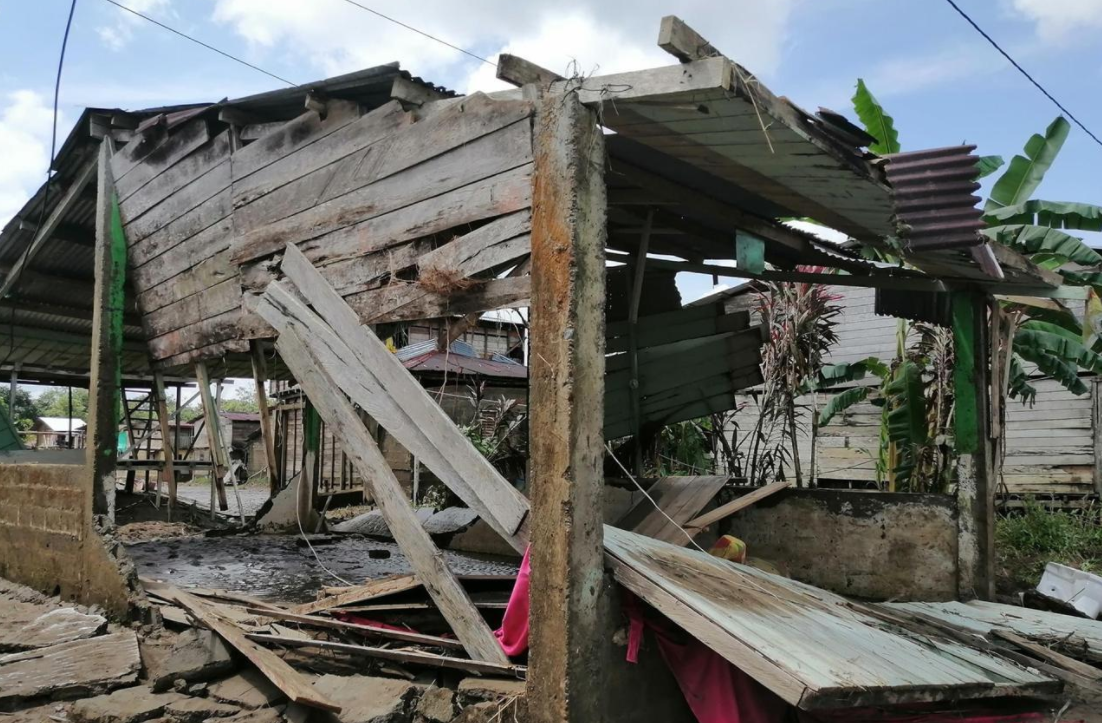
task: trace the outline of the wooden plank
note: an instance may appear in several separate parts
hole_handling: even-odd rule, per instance
[[[177,483],[174,466],[175,452],[172,435],[172,427],[168,411],[163,374],[158,371],[154,371],[152,396],[156,407],[156,412],[161,435],[161,449],[164,459],[164,464],[157,490],[159,499],[161,492],[161,483],[167,480],[168,486],[167,520],[171,521],[177,498]]]
[[[267,679],[284,693],[292,702],[336,713],[341,712],[341,706],[316,691],[307,679],[302,676],[274,653],[254,644],[242,630],[222,613],[217,605],[208,603],[179,589],[169,593],[175,603],[184,608],[221,637],[258,669]]]
[[[101,144],[97,162],[91,161],[91,168],[98,168],[96,218],[96,243],[94,261],[94,286],[89,391],[86,464],[92,496],[92,512],[114,518],[115,481],[120,388],[127,249],[110,165],[112,141],[104,140]]]
[[[271,418],[267,392],[267,370],[263,350],[258,340],[251,340],[250,345],[250,358],[254,381],[257,391],[261,436],[264,444],[270,491],[270,497],[274,498],[282,488],[281,484],[277,456],[275,446],[275,436]]]
[[[324,370],[321,362],[299,335],[297,326],[293,323],[281,330],[277,345],[280,357],[292,372],[330,431],[351,459],[364,482],[368,485],[389,529],[432,598],[472,658],[504,664],[509,662],[493,633],[472,603],[465,590],[447,567],[446,561],[418,520],[391,468],[352,405],[340,392],[335,382]]]
[[[497,60],[496,77],[518,87],[530,84],[534,84],[541,87],[548,87],[557,80],[562,80],[562,76],[518,56],[505,53],[500,53]]]
[[[678,59],[682,64],[723,55],[719,51],[677,16],[670,15],[662,18],[659,31],[658,46]]]
[[[494,664],[477,660],[469,660],[409,650],[397,650],[386,648],[376,648],[326,641],[253,634],[247,636],[250,640],[289,647],[313,647],[324,650],[362,655],[369,657],[432,668],[445,668],[456,669],[478,674],[503,676],[514,680],[525,678],[525,666]]]
[[[310,614],[406,591],[421,587],[421,582],[413,575],[397,575],[369,581],[363,585],[350,588],[341,593],[295,607],[291,610],[297,614]]]
[[[126,222],[126,232],[132,243],[140,241],[160,230],[194,210],[229,186],[230,182],[230,162],[228,157],[204,173],[195,177],[188,183],[141,215],[136,217],[129,216],[123,207],[123,215]]]
[[[195,367],[195,371],[198,384],[211,457],[214,464],[211,482],[214,486],[217,493],[219,509],[225,512],[228,508],[228,503],[223,478],[227,471],[227,463],[218,410],[210,391],[210,380],[205,362],[198,362]]]
[[[206,145],[169,167],[121,202],[123,213],[129,225],[142,215],[185,187],[195,179],[207,173],[228,159],[230,152],[230,135],[227,131],[218,135]]]
[[[405,104],[419,107],[430,102],[449,99],[453,96],[445,92],[437,90],[433,87],[423,82],[419,83],[402,76],[396,76],[392,84],[390,94],[391,98],[398,100]]]
[[[673,544],[686,544],[690,539],[681,528],[717,495],[729,478],[722,476],[692,476],[690,477],[669,477],[660,479],[648,492],[652,497],[658,496],[659,509],[652,509],[632,530],[639,534]]]
[[[404,631],[343,622],[330,618],[298,614],[266,607],[246,607],[246,612],[264,616],[269,618],[297,623],[301,625],[352,632],[370,637],[376,637],[416,644],[437,647],[462,649],[462,643],[455,639],[447,638]]]
[[[1082,676],[1089,680],[1096,681],[1102,680],[1102,670],[1093,666],[1070,657],[1032,641],[1028,640],[1009,630],[996,628],[989,633],[994,637],[1011,643],[1034,656],[1046,662]]]
[[[229,261],[228,234],[217,244],[223,247],[209,257],[164,279],[151,284],[149,280],[158,279],[170,272],[165,266],[166,261],[183,261],[175,251],[164,254],[133,273],[134,286],[140,290],[137,298],[138,308],[146,315],[179,302],[186,297],[206,291],[229,279],[238,278],[238,269]],[[196,257],[203,253],[204,239],[194,237],[183,244],[189,247],[188,252]],[[226,225],[227,231],[232,222],[227,218]]]
[[[768,497],[789,487],[790,483],[784,479],[758,488],[744,495],[703,515],[691,519],[685,526],[691,534],[695,534],[702,530],[747,508]]]
[[[124,165],[130,165],[131,169],[117,178],[116,183],[121,201],[125,201],[131,195],[181,160],[200,148],[210,140],[209,128],[205,119],[199,118],[187,123],[166,137],[134,165],[127,159],[127,148],[122,149],[112,160],[113,171],[117,174]],[[143,137],[137,144],[149,144],[149,138]]]
[[[237,277],[230,277],[198,292],[174,302],[164,307],[145,314],[143,324],[148,337],[159,337],[178,329],[215,317],[228,311],[240,308],[242,296]]]
[[[512,169],[524,168],[531,158],[530,128],[523,121],[423,163],[315,205],[299,213],[245,232],[235,243],[234,261],[241,263],[278,252],[287,243],[302,244],[313,262],[326,261],[343,254],[361,254],[491,215],[503,214],[526,207],[531,188],[510,186],[527,175]],[[442,225],[431,223],[434,216],[446,215],[457,198],[470,205],[490,189],[503,198],[482,198],[481,203],[499,209],[496,214],[477,215]],[[395,228],[416,224],[417,232],[403,239],[393,232],[378,232],[374,228]],[[326,250],[329,245],[341,246],[339,250]]]
[[[145,282],[146,285],[152,285],[200,262],[228,244],[224,240],[222,246],[211,246],[209,242],[200,244],[200,239],[209,240],[213,235],[227,239],[232,235],[233,227],[231,194],[228,186],[219,190],[198,206],[174,221],[141,240],[131,239],[130,252],[133,268],[137,270],[155,258],[175,251],[188,261],[171,263],[167,274]],[[192,243],[183,243],[193,238],[197,239]],[[192,244],[197,245],[201,249],[192,249]]]
[[[455,297],[446,297],[435,294],[424,294],[422,288],[414,283],[395,283],[373,290],[351,295],[345,300],[365,324],[375,324],[389,322],[428,319],[501,309],[529,306],[531,295],[531,278],[526,276],[490,280]]]
[[[313,144],[357,119],[360,114],[359,106],[355,102],[332,99],[327,104],[326,118],[322,119],[316,111],[309,111],[286,123],[281,128],[258,139],[235,153],[233,161],[233,175],[235,180],[243,179],[249,175],[262,169],[297,150]]]
[[[304,256],[289,245],[283,261],[283,271],[327,323],[355,352],[353,359],[360,360],[391,397],[401,400],[403,409],[421,430],[431,438],[433,446],[445,451],[451,466],[477,493],[475,503],[464,499],[472,508],[482,507],[488,514],[482,518],[509,539],[516,534],[528,511],[527,500],[509,484],[469,442],[420,384],[374,334],[362,325],[352,310],[324,281]],[[446,470],[439,471],[430,467],[442,479],[455,477]],[[415,452],[427,465],[428,455]],[[413,452],[411,447],[399,436],[399,441]],[[388,430],[397,436],[397,430]]]
[[[422,273],[427,270],[451,270],[465,276],[473,276],[482,272],[499,268],[530,253],[530,241],[531,215],[528,209],[495,220],[469,233],[454,239],[421,257],[416,264]]]
[[[315,315],[282,286],[284,282],[275,282],[269,288],[257,309],[281,334],[289,317],[299,321],[298,328],[315,354],[322,356],[327,372],[338,380],[341,389],[433,472],[499,534],[521,552],[527,543],[526,530],[521,526],[527,511],[527,504],[523,497],[493,470],[463,436],[459,436],[451,421],[388,350],[385,357],[369,348],[375,344],[355,344],[353,326],[331,330],[315,323]],[[424,397],[418,397],[401,378],[407,375]],[[401,374],[389,367],[385,360],[399,364]],[[375,338],[375,342],[382,350],[387,349]]]

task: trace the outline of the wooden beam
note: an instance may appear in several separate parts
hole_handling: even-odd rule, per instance
[[[694,536],[704,529],[743,510],[772,495],[790,486],[789,482],[782,480],[758,488],[726,504],[688,521],[685,526],[690,535]]]
[[[256,387],[262,440],[264,444],[266,461],[268,469],[270,496],[274,497],[281,489],[281,483],[279,475],[278,460],[275,449],[275,436],[268,404],[267,389],[267,369],[260,340],[250,340],[250,354],[253,376]]]
[[[391,91],[391,98],[398,100],[403,103],[418,107],[430,102],[449,98],[448,94],[422,83],[418,83],[401,76],[396,76],[392,84]]]
[[[719,51],[677,16],[671,15],[662,17],[657,45],[683,63],[685,63],[723,55]]]
[[[122,332],[125,296],[124,290],[127,249],[110,163],[112,140],[101,141],[98,164],[94,158],[88,162],[91,168],[98,168],[92,337],[91,344],[89,412],[86,459],[89,476],[88,487],[93,512],[114,518],[115,472],[117,461],[117,440],[123,336]],[[18,276],[14,270],[8,277],[9,282]]]
[[[247,659],[273,684],[295,703],[336,713],[341,712],[341,706],[317,691],[310,682],[274,653],[251,642],[243,631],[230,619],[222,614],[218,605],[204,601],[179,589],[161,588],[157,594],[181,606],[202,623],[221,637]]]
[[[407,591],[421,587],[421,582],[413,575],[399,575],[371,580],[362,585],[350,587],[335,595],[330,596],[293,608],[293,612],[297,614],[310,614]]]
[[[332,618],[298,614],[271,607],[247,607],[246,612],[278,620],[283,620],[301,625],[356,633],[368,637],[377,637],[409,643],[450,649],[462,647],[462,643],[455,639],[359,624],[341,622]]]
[[[298,324],[292,323],[283,328],[276,343],[281,358],[297,379],[308,399],[315,405],[318,414],[352,460],[365,484],[369,486],[389,529],[432,598],[469,654],[474,658],[506,665],[508,660],[495,636],[447,565],[446,560],[420,523],[388,463],[350,402],[301,336]],[[269,305],[267,309],[280,313]]]
[[[1102,680],[1102,670],[1092,665],[1082,662],[1023,637],[1010,630],[997,628],[991,631],[991,636],[1013,644],[1045,662],[1056,666],[1096,682]]]
[[[161,482],[167,479],[168,487],[168,498],[167,515],[170,522],[177,500],[177,483],[174,466],[175,452],[175,446],[171,438],[172,430],[171,417],[168,410],[163,373],[155,371],[153,375],[154,382],[153,393],[160,430],[162,437],[162,451],[165,463],[158,486],[158,500],[161,494]]]
[[[499,79],[519,87],[530,84],[534,84],[541,87],[548,87],[555,81],[562,80],[562,76],[518,56],[503,53],[499,55],[497,66],[496,77]]]
[[[604,140],[595,112],[583,106],[576,94],[544,95],[537,115],[532,225],[532,264],[530,433],[532,517],[529,710],[535,723],[585,722],[605,719],[605,649],[591,643],[608,635],[603,603],[604,585],[602,509],[603,476],[605,240]]]
[[[312,329],[318,342],[325,345],[320,351],[332,362],[329,373],[340,378],[342,390],[399,440],[404,447],[414,454],[503,538],[521,552],[526,547],[528,502],[469,442],[431,396],[372,331],[362,325],[358,316],[295,246],[287,245],[281,270],[326,322],[325,328]],[[311,313],[294,294],[276,282],[269,285],[265,298],[278,304],[282,311],[301,318]]]
[[[227,470],[227,464],[220,426],[217,406],[210,392],[210,380],[208,370],[205,362],[198,362],[195,366],[204,418],[213,465],[212,471],[214,479],[210,480],[217,494],[217,500],[218,508],[223,511],[228,510],[228,503],[223,478]],[[214,513],[212,504],[212,516]]]
[[[85,188],[96,174],[97,168],[97,155],[92,154],[79,169],[72,183],[65,192],[57,205],[47,218],[44,224],[39,228],[27,249],[7,275],[0,287],[0,299],[8,294],[24,270],[28,268],[43,245],[49,239],[76,202],[81,199]],[[111,142],[105,139],[101,144],[100,159],[111,152]],[[103,199],[104,185],[104,177],[101,171],[100,176],[98,204],[109,203]],[[114,178],[109,174],[105,177],[109,181],[110,193],[114,194]],[[97,240],[99,236],[99,206],[97,206]]]
[[[302,466],[296,490],[297,519],[301,529],[313,531],[316,522],[315,501],[315,490],[318,484],[319,464],[319,449],[321,442],[321,420],[316,409],[307,395],[302,412]]]

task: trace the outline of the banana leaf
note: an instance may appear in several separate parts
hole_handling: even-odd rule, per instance
[[[1081,338],[1083,327],[1082,322],[1067,308],[1063,307],[1059,310],[1014,303],[1007,303],[1006,308],[1023,311],[1029,320],[1041,321],[1061,328],[1066,334],[1070,334],[1077,338]]]
[[[1058,229],[1097,231],[1102,230],[1102,206],[1087,203],[1038,200],[1025,200],[1019,203],[996,209],[985,209],[984,219],[990,224],[1033,224],[1037,226]]]
[[[1003,166],[1005,162],[1001,156],[993,155],[989,155],[980,157],[977,163],[977,170],[978,172],[977,179],[983,178],[993,173]]]
[[[1017,224],[995,226],[981,231],[987,237],[1022,253],[1030,255],[1043,253],[1058,255],[1078,264],[1089,266],[1102,264],[1102,256],[1088,246],[1080,239],[1055,228],[1033,225]],[[990,214],[985,218],[992,219],[999,214]]]
[[[1037,389],[1029,383],[1029,377],[1024,368],[1024,362],[1018,354],[1012,352],[1010,362],[1010,369],[1008,389],[1008,396],[1019,400],[1024,404],[1032,406],[1036,399]]]
[[[889,440],[901,445],[920,446],[927,442],[926,407],[925,390],[920,369],[914,362],[906,361],[897,368],[894,380],[887,385],[885,392],[889,400],[889,409],[887,416]]]
[[[1080,368],[1098,372],[1102,369],[1102,356],[1077,341],[1065,336],[1035,329],[1022,329],[1014,337],[1014,351],[1027,361],[1033,362],[1045,374],[1051,377],[1069,391],[1078,395],[1087,393],[1087,386],[1079,379],[1078,372]]]
[[[1024,148],[1024,155],[1014,155],[1007,169],[992,187],[985,210],[992,211],[998,208],[1019,204],[1027,200],[1039,185],[1061,149],[1070,131],[1070,125],[1063,117],[1057,117],[1047,128],[1044,135],[1035,134],[1027,142]]]
[[[869,357],[865,359],[851,363],[843,363],[825,366],[821,368],[816,378],[807,382],[804,391],[810,391],[829,388],[840,384],[862,380],[870,373],[882,379],[888,374],[888,367],[876,357]]]
[[[1061,269],[1057,272],[1062,275],[1066,281],[1076,285],[1087,286],[1102,287],[1102,269],[1065,270]]]
[[[1050,323],[1046,321],[1035,319],[1031,319],[1021,324],[1019,331],[1024,330],[1030,330],[1043,332],[1063,337],[1072,341],[1081,343],[1082,337],[1082,330],[1081,325],[1074,329],[1069,329],[1061,325]]]
[[[857,82],[856,91],[852,99],[854,110],[868,133],[877,139],[877,143],[869,144],[869,150],[880,155],[899,153],[901,148],[898,138],[898,134],[894,127],[894,122],[866,86],[863,80],[859,78]]]
[[[818,426],[822,427],[828,425],[835,415],[843,412],[850,407],[865,400],[874,389],[870,387],[856,387],[844,391],[832,397],[824,406],[819,415]]]

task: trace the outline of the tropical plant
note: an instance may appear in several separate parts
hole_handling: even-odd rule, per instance
[[[763,387],[757,398],[759,415],[749,439],[748,476],[753,483],[760,483],[772,478],[784,478],[786,466],[791,465],[797,486],[802,486],[805,479],[798,448],[799,429],[797,402],[799,396],[814,389],[821,381],[824,370],[824,359],[838,339],[834,329],[842,309],[836,295],[831,294],[825,286],[807,283],[769,283],[756,301],[761,322],[769,332],[769,338],[762,350]]]

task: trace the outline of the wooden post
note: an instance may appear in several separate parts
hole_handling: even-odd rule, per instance
[[[270,497],[274,498],[281,488],[278,470],[278,463],[275,448],[275,441],[266,390],[267,377],[265,360],[259,340],[250,340],[250,348],[253,376],[257,391],[257,399],[259,414],[261,436],[264,443],[270,490]]]
[[[17,380],[18,370],[16,366],[13,366],[10,377],[9,393],[8,398],[8,406],[9,416],[14,423],[16,418],[15,413],[15,400],[17,389]]]
[[[128,459],[136,459],[136,451],[137,441],[133,425],[132,412],[125,388],[120,389],[120,399],[123,410],[123,415],[126,427],[128,444],[128,449],[125,455]],[[136,469],[131,465],[126,471],[124,491],[127,495],[133,493],[136,476]]]
[[[304,530],[311,529],[314,509],[314,493],[316,488],[319,457],[318,453],[321,435],[321,421],[316,410],[310,400],[304,397],[303,422],[303,459],[296,497],[298,508],[297,517]]]
[[[1092,422],[1091,426],[1094,455],[1093,481],[1096,492],[1102,491],[1102,378],[1096,377],[1092,380],[1091,388],[1092,398]]]
[[[529,709],[532,720],[541,723],[605,720],[605,657],[599,644],[608,634],[604,604],[602,489],[604,375],[605,231],[604,141],[594,113],[582,105],[574,93],[543,97],[537,120],[532,228],[531,381],[531,577]]]
[[[164,381],[162,373],[155,370],[153,377],[154,383],[153,393],[160,430],[162,437],[162,451],[165,462],[161,478],[158,483],[157,496],[159,502],[162,492],[161,482],[167,480],[168,490],[168,501],[167,512],[168,520],[171,521],[177,498],[177,484],[174,467],[175,447],[171,437],[171,419],[168,412]]]
[[[94,282],[90,372],[89,416],[86,459],[90,479],[88,486],[93,512],[114,518],[115,478],[117,455],[118,404],[121,386],[121,363],[125,293],[124,289],[127,249],[109,162],[112,150],[112,141],[106,137],[101,143],[98,161]]]
[[[652,228],[654,212],[654,207],[649,207],[647,212],[632,273],[632,283],[628,314],[629,334],[629,349],[631,377],[629,383],[631,398],[631,409],[634,438],[634,472],[637,477],[643,476],[643,446],[640,407],[637,333],[636,329],[645,277],[647,256]]]
[[[988,320],[988,297],[980,294],[959,292],[953,296],[953,326],[956,361],[954,383],[956,399],[955,442],[958,455],[958,527],[959,594],[963,597],[976,597],[990,601],[994,595],[994,465],[990,415],[990,338]]]
[[[217,407],[210,393],[210,381],[208,372],[205,362],[198,362],[195,367],[204,415],[204,420],[210,445],[213,477],[211,481],[216,491],[218,508],[223,511],[228,510],[228,503],[222,479],[227,470],[227,461],[225,457]],[[214,514],[214,504],[210,513]]]

